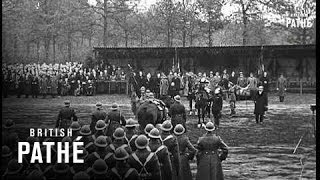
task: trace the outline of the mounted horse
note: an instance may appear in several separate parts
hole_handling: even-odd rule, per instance
[[[207,112],[210,118],[210,96],[209,92],[207,92],[204,86],[205,86],[204,84],[208,82],[200,81],[199,87],[195,93],[195,107],[198,111],[198,125],[202,124],[200,122],[200,120],[202,116],[202,121],[204,125],[205,123],[204,118]]]

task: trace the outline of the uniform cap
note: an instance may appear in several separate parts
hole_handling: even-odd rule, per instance
[[[81,171],[77,173],[73,176],[73,180],[90,180],[90,176],[85,172],[83,171]]]
[[[177,124],[174,129],[174,132],[176,135],[180,135],[184,133],[185,131],[185,129],[182,124]]]
[[[6,121],[4,125],[5,130],[6,129],[10,129],[10,128],[14,127],[15,124],[13,120],[10,119],[6,120]]]
[[[151,138],[156,139],[160,139],[161,138],[159,130],[156,128],[154,128],[150,131],[149,136]]]
[[[130,117],[127,121],[125,126],[126,128],[135,127],[137,126],[137,122],[131,118]]]
[[[114,103],[113,105],[112,103],[111,110],[118,110],[118,104]]]
[[[73,121],[71,125],[70,124],[70,128],[74,131],[77,131],[81,129],[81,127],[78,121]]]
[[[93,169],[91,170],[96,174],[105,174],[107,173],[107,169],[108,169],[107,165],[105,161],[101,159],[97,159],[92,166]]]
[[[18,163],[17,159],[11,159],[8,164],[7,169],[7,174],[16,174],[20,172],[18,171],[22,171],[21,170],[23,166],[23,165]]]
[[[168,120],[167,120],[163,122],[161,128],[163,131],[169,131],[173,128],[171,122]]]
[[[115,139],[123,139],[125,136],[125,132],[123,128],[120,127],[118,128],[114,131],[113,136]]]
[[[91,134],[90,126],[88,125],[83,125],[80,130],[80,135],[82,135],[86,136]]]
[[[106,139],[107,138],[103,136],[99,136],[98,139],[97,137],[94,143],[97,147],[106,147],[108,144]]]
[[[148,147],[149,142],[148,138],[144,135],[140,135],[136,138],[135,143],[136,147],[139,149],[144,149]]]
[[[205,130],[210,131],[214,131],[215,129],[215,127],[213,123],[212,122],[208,122],[205,127]]]
[[[144,129],[145,134],[147,134],[147,136],[154,127],[154,125],[149,123],[149,124],[146,125]]]
[[[70,167],[69,166],[68,164],[64,163],[56,163],[53,167],[53,171],[58,174],[64,174],[68,172]]]
[[[45,179],[44,175],[38,170],[36,169],[34,170],[28,174],[28,177],[27,175],[26,179],[31,180],[44,180]]]
[[[12,154],[11,150],[8,146],[4,145],[3,147],[2,145],[2,158],[11,156]]]
[[[106,125],[104,121],[102,120],[98,120],[95,127],[96,130],[104,130],[106,127]]]
[[[129,154],[128,153],[123,147],[120,147],[116,149],[114,155],[113,154],[114,158],[114,159],[119,160],[124,160],[129,158]]]

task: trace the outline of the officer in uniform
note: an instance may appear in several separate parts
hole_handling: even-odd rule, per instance
[[[135,141],[136,146],[137,150],[131,154],[128,160],[129,165],[133,168],[135,168],[138,172],[141,180],[161,180],[161,174],[159,161],[157,156],[155,153],[151,152],[147,149],[149,142],[148,138],[144,135],[139,135]]]
[[[92,133],[90,129],[90,126],[88,125],[83,125],[80,130],[80,135],[82,136],[81,140],[84,144],[84,146],[88,152],[88,153],[92,153],[93,152],[95,148],[94,147],[94,142],[91,135],[92,135]]]
[[[95,128],[94,128],[96,124],[97,121],[100,120],[105,120],[107,116],[107,113],[103,110],[102,105],[103,104],[99,102],[97,103],[96,104],[96,109],[92,114],[91,118],[90,129],[92,133],[95,133]]]
[[[108,143],[105,137],[103,136],[99,136],[95,141],[94,143],[95,147],[95,151],[93,153],[89,154],[87,160],[86,160],[89,166],[91,167],[96,160],[99,159],[104,159],[108,153],[106,149],[106,148],[108,145]]]
[[[131,118],[130,117],[127,121],[126,126],[125,124],[126,135],[126,139],[128,143],[128,144],[132,150],[133,151],[137,150],[136,149],[135,143],[135,139],[138,137],[136,129],[137,125],[137,122],[135,121]]]
[[[220,90],[222,89],[218,88],[216,89],[215,90],[215,94],[213,98],[212,105],[212,114],[213,112],[215,126],[218,128],[220,123],[221,114],[223,99],[222,101],[222,96]]]
[[[136,169],[130,167],[130,166],[127,161],[129,157],[129,155],[127,151],[123,148],[122,149],[121,147],[116,149],[114,155],[113,153],[113,157],[116,161],[116,163],[115,167],[111,168],[111,170],[109,166],[108,179],[113,180],[140,180],[139,174],[138,173]]]
[[[124,117],[121,113],[121,112],[118,107],[118,104],[114,103],[111,107],[111,111],[107,114],[106,121],[105,121],[108,126],[106,134],[107,136],[111,137],[114,131],[117,127],[124,126],[126,125],[126,122]]]
[[[77,117],[73,108],[70,108],[70,101],[68,100],[64,101],[65,107],[60,110],[58,116],[56,123],[56,128],[64,128],[66,132],[66,129],[70,126],[72,121],[77,121]]]
[[[160,165],[161,173],[162,180],[171,180],[172,178],[172,166],[168,149],[165,145],[162,144],[160,133],[158,129],[156,128],[154,128],[150,131],[149,136],[150,140],[149,145],[151,152],[157,153],[156,154],[159,160]]]
[[[176,95],[174,98],[175,101],[170,107],[168,115],[171,117],[171,122],[174,128],[176,125],[177,124],[182,124],[186,129],[186,111],[184,106],[181,102],[181,99],[179,95]]]
[[[171,122],[168,120],[167,120],[163,122],[161,128],[162,131],[161,136],[162,141],[165,146],[167,146],[169,153],[173,171],[172,172],[172,177],[173,180],[180,179],[179,177],[180,175],[180,159],[179,148],[177,138],[173,135],[171,133],[172,127],[173,129]]]

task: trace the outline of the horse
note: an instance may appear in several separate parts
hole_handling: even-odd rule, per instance
[[[209,95],[204,91],[199,91],[195,93],[195,106],[198,111],[198,124],[202,124],[200,122],[201,116],[202,118],[203,124],[205,124],[204,118],[207,112],[208,112],[208,108],[210,104],[209,101]]]

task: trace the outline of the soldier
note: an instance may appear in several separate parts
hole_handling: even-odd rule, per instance
[[[212,114],[213,112],[215,126],[218,128],[220,123],[221,113],[223,101],[221,95],[220,88],[216,88],[218,89],[215,89],[215,93],[212,103]]]
[[[221,163],[224,159],[225,160],[228,154],[228,148],[226,144],[222,141],[222,139],[213,132],[215,129],[214,125],[212,122],[208,122],[205,127],[205,129],[207,132],[204,136],[200,137],[197,143],[197,147],[198,151],[197,156],[197,171],[196,180],[206,180],[219,179],[223,179],[223,173]],[[219,151],[220,150],[223,152],[219,153]]]
[[[180,158],[178,142],[175,136],[170,133],[173,127],[172,126],[171,122],[168,120],[167,120],[163,122],[161,128],[162,131],[161,136],[162,141],[165,146],[167,146],[169,153],[172,166],[172,174],[173,180],[180,179],[179,177],[180,175]]]
[[[113,139],[114,139],[112,143],[107,146],[106,151],[108,152],[104,159],[106,162],[109,168],[110,169],[116,166],[116,161],[113,156],[114,153],[117,148],[121,147],[124,148],[130,155],[132,152],[132,151],[125,138],[125,132],[122,128],[118,127],[113,134]]]
[[[88,152],[88,153],[92,153],[94,150],[94,143],[93,143],[94,141],[91,135],[92,135],[92,133],[90,129],[90,126],[88,125],[83,125],[80,130],[80,135],[82,136],[81,141],[84,142],[84,146]]]
[[[108,153],[106,149],[106,148],[108,145],[108,143],[105,137],[104,136],[99,136],[95,141],[94,143],[95,147],[95,151],[91,154],[88,155],[86,162],[87,162],[89,166],[92,166],[98,158],[99,159],[104,159]]]
[[[229,89],[230,93],[230,98],[229,102],[230,108],[230,116],[232,116],[237,113],[235,112],[236,104],[236,98],[235,91],[234,87],[232,87]]]
[[[174,96],[174,98],[175,101],[170,107],[168,115],[171,117],[171,121],[174,128],[176,125],[177,124],[182,124],[186,129],[186,111],[184,106],[181,102],[181,99],[179,95]]]
[[[28,73],[29,74],[26,74],[24,83],[26,84],[24,86],[25,98],[28,98],[29,96],[29,94],[31,94],[32,83],[32,79],[33,79],[32,75]]]
[[[258,91],[255,95],[254,97],[254,101],[255,105],[254,112],[256,118],[256,122],[258,125],[259,121],[262,125],[263,121],[263,117],[265,113],[268,109],[268,103],[266,94],[262,91],[264,91],[263,86],[259,86]]]
[[[148,137],[149,134],[152,129],[155,128],[154,125],[149,123],[149,124],[146,125],[144,129],[144,134]]]
[[[131,154],[128,160],[128,164],[133,168],[135,168],[138,172],[141,180],[159,180],[161,179],[161,175],[159,161],[155,153],[150,152],[147,148],[149,143],[148,138],[144,135],[139,135],[135,142],[137,149],[135,152]]]
[[[160,133],[158,129],[156,128],[155,128],[150,131],[149,136],[150,140],[149,145],[151,152],[152,152],[156,153],[157,157],[158,157],[161,171],[161,174],[162,180],[171,180],[172,178],[172,166],[168,149],[165,145],[162,144]]]
[[[179,124],[175,126],[174,130],[174,134],[176,135],[178,142],[180,154],[180,159],[181,159],[180,163],[181,169],[181,179],[186,180],[192,180],[192,176],[190,167],[189,162],[189,161],[193,159],[196,153],[196,149],[195,148],[191,143],[188,137],[185,133],[185,128],[180,124]]]
[[[278,79],[277,84],[277,89],[279,97],[280,102],[283,102],[284,100],[286,90],[287,84],[287,82],[286,77],[285,79],[282,73]]]
[[[153,90],[156,96],[155,97],[159,99],[160,97],[160,89],[161,75],[160,73],[157,73],[157,76],[153,79],[154,85],[154,90]]]
[[[133,151],[137,150],[136,149],[135,143],[135,139],[138,137],[136,129],[137,125],[137,121],[136,123],[132,118],[129,118],[127,121],[126,126],[125,124],[126,133],[126,137],[128,144],[132,150]]]
[[[97,121],[100,120],[105,120],[107,116],[107,113],[103,110],[102,105],[102,103],[98,102],[96,104],[96,111],[93,112],[91,118],[90,129],[92,133],[95,133],[95,128],[94,128],[96,124]]]
[[[33,78],[31,82],[31,90],[32,98],[37,98],[39,93],[39,80],[37,76],[33,76]]]
[[[109,144],[110,142],[111,144],[111,138],[106,136],[106,128],[107,126],[105,122],[103,121],[105,120],[101,120],[97,121],[95,128],[96,130],[95,134],[94,134],[91,136],[94,141],[100,136],[104,136]]]
[[[92,166],[92,168],[90,168],[89,175],[91,178],[92,179],[99,180],[97,179],[105,180],[103,179],[108,179],[108,175],[107,177],[108,172],[108,168],[106,162],[102,159],[97,159]]]
[[[66,129],[70,126],[72,121],[77,121],[77,117],[73,108],[70,107],[70,101],[68,100],[64,101],[65,107],[60,110],[58,116],[56,123],[56,128],[60,128],[61,130],[63,127],[66,133]]]
[[[17,98],[20,98],[24,90],[25,81],[23,76],[21,73],[18,77],[16,85],[17,84],[16,88],[17,86]]]
[[[86,159],[88,156],[88,151],[83,147],[79,147],[79,150],[82,150],[82,153],[80,154],[78,154],[78,159],[80,159],[84,160],[84,163],[73,163],[72,167],[70,168],[70,172],[71,172],[73,176],[79,172],[81,172],[86,171],[89,167],[88,162],[87,164]],[[70,159],[72,159],[73,158],[71,154]],[[68,161],[71,162],[73,161]]]
[[[73,121],[70,126],[70,128],[72,131],[72,138],[71,136],[72,141],[76,141],[75,140],[79,135],[81,127],[78,121]]]
[[[127,161],[129,157],[129,155],[127,151],[123,148],[119,147],[119,149],[118,147],[113,155],[113,157],[116,161],[116,165],[108,172],[108,178],[111,180],[140,180],[139,174],[138,173],[136,169],[130,167],[130,166]]]
[[[86,95],[88,96],[92,96],[93,95],[94,85],[92,81],[90,80],[89,79],[86,85]]]
[[[126,122],[124,117],[119,109],[118,104],[114,103],[111,107],[111,112],[108,113],[105,121],[108,125],[108,128],[106,134],[107,136],[111,137],[114,131],[117,127],[124,126],[126,125]]]
[[[8,164],[7,167],[7,168],[3,175],[2,174],[2,178],[3,180],[18,179],[23,179],[24,176],[23,171],[23,165],[19,163],[17,159],[11,159]]]

